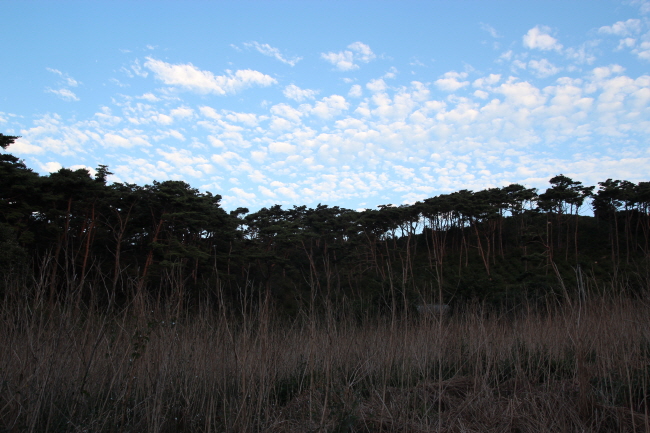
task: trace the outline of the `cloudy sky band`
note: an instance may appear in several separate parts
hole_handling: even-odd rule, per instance
[[[173,59],[162,45],[146,45],[138,52],[124,50],[121,61],[102,76],[84,75],[72,61],[67,69],[60,62],[45,64],[40,97],[46,109],[37,113],[15,111],[6,105],[0,112],[0,126],[5,132],[23,136],[9,150],[43,173],[63,167],[92,167],[106,163],[114,173],[113,181],[149,183],[153,180],[177,179],[224,196],[226,208],[322,203],[357,208],[387,203],[402,204],[465,188],[476,190],[516,182],[543,188],[550,177],[561,172],[591,185],[610,177],[637,181],[646,180],[650,159],[646,137],[650,131],[650,28],[643,3],[625,6],[630,17],[597,25],[578,35],[554,22],[532,24],[516,38],[506,41],[505,30],[487,20],[473,23],[483,36],[475,43],[493,58],[488,64],[471,63],[471,53],[453,69],[440,70],[431,58],[411,58],[408,63],[394,60],[398,54],[379,49],[367,40],[350,38],[346,43],[310,53],[295,46],[275,46],[264,40],[244,40],[224,45],[236,55],[252,58],[218,70],[203,59]],[[104,97],[90,91],[102,80]]]

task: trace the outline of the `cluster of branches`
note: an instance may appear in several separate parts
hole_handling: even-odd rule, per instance
[[[94,177],[86,170],[62,169],[45,177],[38,175],[9,153],[0,154],[0,268],[6,274],[29,275],[33,283],[45,287],[48,299],[55,300],[73,293],[75,301],[128,302],[144,297],[160,300],[174,299],[181,304],[203,296],[233,303],[243,296],[256,296],[275,299],[290,315],[303,306],[321,302],[331,306],[344,298],[363,307],[395,304],[396,295],[408,302],[432,301],[434,297],[495,295],[512,285],[538,280],[558,263],[615,268],[650,256],[650,182],[637,183],[609,179],[595,188],[560,174],[550,179],[550,187],[543,193],[517,184],[474,192],[465,190],[430,198],[407,206],[384,205],[375,210],[358,211],[322,205],[312,208],[297,206],[287,210],[278,205],[251,213],[243,207],[227,213],[220,205],[221,196],[201,192],[182,181],[155,182],[145,186],[123,183],[107,184],[108,166],[99,166]],[[580,211],[590,199],[595,217],[580,216]],[[0,135],[0,145],[5,148],[18,137]]]

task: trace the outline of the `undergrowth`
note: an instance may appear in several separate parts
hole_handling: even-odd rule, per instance
[[[223,306],[205,305],[191,313],[146,302],[111,311],[85,305],[35,304],[36,295],[3,302],[0,330],[0,432],[380,432],[485,432],[649,431],[648,386],[650,375],[650,313],[648,297],[594,295],[577,299],[553,299],[543,308],[519,305],[520,314],[500,313],[477,304],[444,316],[404,317],[402,313],[362,319],[342,314],[318,315],[305,310],[294,320],[278,319],[270,302],[245,308],[236,313]]]

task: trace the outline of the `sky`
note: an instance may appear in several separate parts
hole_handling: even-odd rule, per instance
[[[22,136],[5,151],[23,159],[27,166],[44,175],[65,168],[93,170],[103,163],[113,174],[108,181],[146,185],[155,181],[181,180],[202,191],[221,195],[224,209],[323,204],[354,209],[372,208],[384,204],[402,205],[463,189],[478,190],[518,183],[544,191],[550,178],[560,173],[591,186],[610,178],[637,182],[650,180],[650,1],[569,0],[486,1],[402,0],[198,1],[29,1],[7,0],[0,2],[0,54],[0,133]]]

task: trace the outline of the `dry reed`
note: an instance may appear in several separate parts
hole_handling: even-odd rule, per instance
[[[538,311],[523,306],[519,314],[504,316],[477,305],[444,317],[366,319],[361,325],[351,318],[340,320],[306,314],[290,323],[275,318],[270,305],[243,308],[244,314],[233,314],[224,307],[205,307],[198,313],[189,314],[153,309],[138,314],[131,308],[112,314],[61,306],[35,308],[29,301],[4,303],[0,334],[0,432],[208,432],[217,431],[250,432],[364,431],[371,432],[496,432],[649,431],[648,390],[650,351],[650,311],[646,301],[621,297],[587,299]]]

